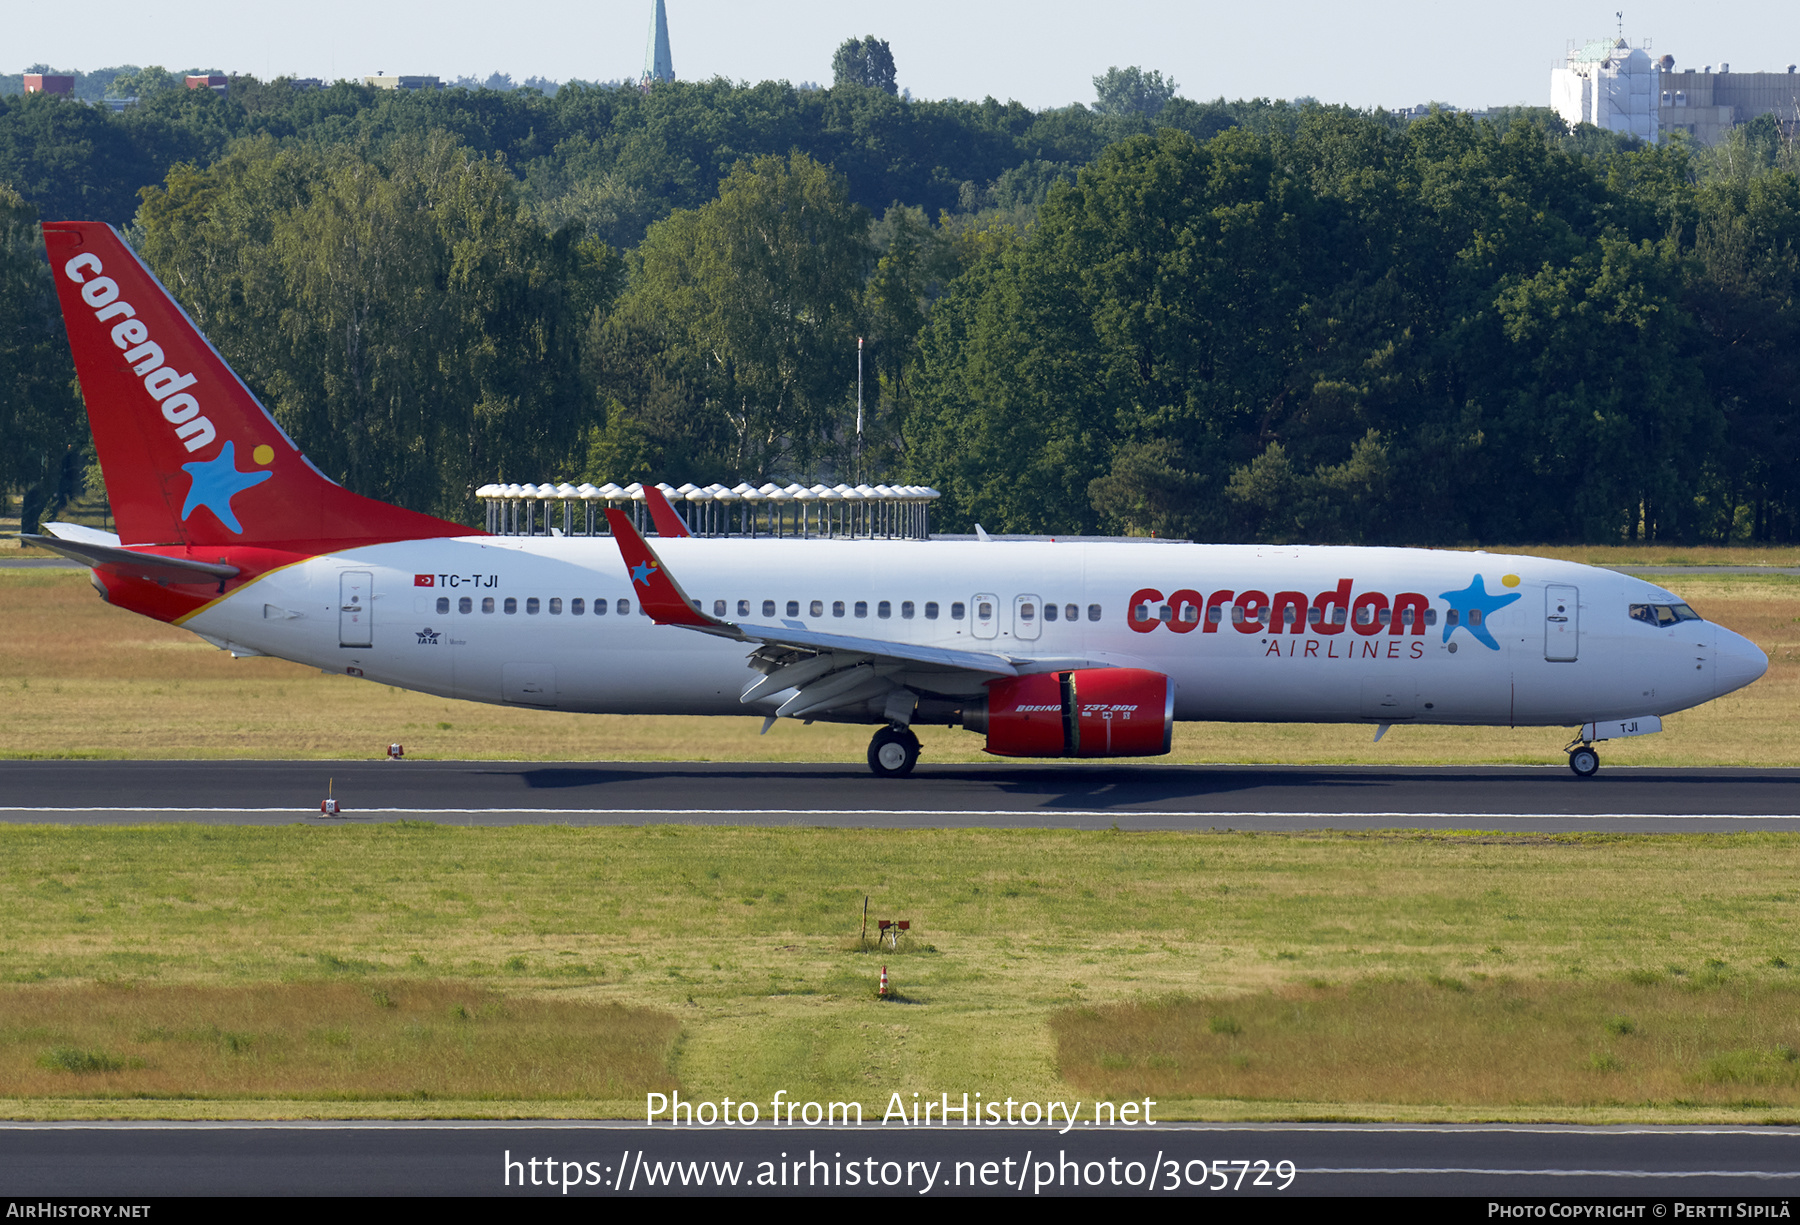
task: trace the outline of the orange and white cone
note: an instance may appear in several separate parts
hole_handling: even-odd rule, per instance
[[[889,981],[886,967],[884,965],[881,970],[878,996],[885,999],[888,995]]]

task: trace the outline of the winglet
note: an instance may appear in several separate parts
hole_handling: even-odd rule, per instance
[[[642,608],[658,623],[705,629],[733,629],[727,623],[705,615],[667,571],[661,560],[632,525],[628,516],[621,509],[609,508],[605,513],[613,535],[618,544]]]
[[[661,489],[653,485],[646,484],[642,487],[658,536],[668,538],[688,537],[692,535],[670,503]]]

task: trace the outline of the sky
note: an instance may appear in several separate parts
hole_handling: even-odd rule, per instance
[[[1518,0],[1500,7],[1426,0],[1288,0],[1280,5],[1204,0],[1126,0],[1111,4],[1057,0],[914,0],[899,6],[862,0],[667,0],[675,72],[680,79],[830,81],[832,52],[846,38],[873,34],[890,42],[900,84],[918,98],[1015,99],[1035,109],[1093,100],[1092,78],[1112,66],[1140,66],[1174,78],[1189,99],[1303,96],[1361,107],[1393,107],[1437,100],[1466,108],[1516,104],[1547,105],[1549,73],[1572,40],[1617,36],[1615,8],[1555,0]],[[40,61],[85,71],[124,63],[335,79],[376,73],[457,76],[608,80],[642,74],[653,0],[309,0],[288,6],[200,0],[83,0],[77,21],[64,6],[15,0],[4,23],[8,73]],[[1624,37],[1695,69],[1729,63],[1735,71],[1779,71],[1800,59],[1800,5],[1750,0],[1716,9],[1687,0],[1635,4],[1623,16]]]

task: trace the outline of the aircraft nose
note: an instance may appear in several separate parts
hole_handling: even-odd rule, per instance
[[[1722,627],[1717,627],[1715,678],[1719,694],[1725,694],[1747,686],[1764,675],[1768,667],[1768,657],[1754,642]]]

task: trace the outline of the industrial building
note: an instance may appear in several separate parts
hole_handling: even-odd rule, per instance
[[[392,77],[379,73],[372,76],[365,76],[362,81],[366,86],[383,89],[400,90],[443,89],[443,84],[439,77],[422,75],[403,75]]]
[[[1648,44],[1634,48],[1622,37],[1570,45],[1564,64],[1551,70],[1551,106],[1570,126],[1586,122],[1604,130],[1628,133],[1654,144],[1666,133],[1681,132],[1703,147],[1720,143],[1733,127],[1765,114],[1773,115],[1791,136],[1800,120],[1800,74],[1792,63],[1784,71],[1733,73],[1728,64],[1678,71],[1672,54],[1653,59]]]
[[[23,93],[43,93],[69,96],[73,94],[75,79],[73,75],[55,74],[25,73],[23,77]]]

